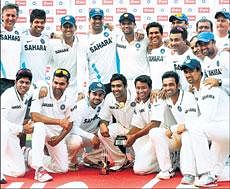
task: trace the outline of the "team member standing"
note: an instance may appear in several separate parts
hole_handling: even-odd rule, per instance
[[[209,20],[205,18],[203,18],[201,19],[196,22],[196,30],[197,34],[201,33],[202,32],[213,32],[213,25],[212,21]]]
[[[76,158],[81,149],[85,148],[84,161],[89,164],[98,164],[98,162],[103,160],[103,152],[102,148],[99,148],[100,144],[100,141],[97,135],[99,128],[99,122],[100,120],[98,116],[102,108],[105,95],[105,88],[102,83],[98,82],[94,82],[89,85],[88,97],[77,102],[77,106],[76,110],[74,114],[74,118],[73,127],[70,133],[70,135],[67,139],[67,143],[69,156],[69,170],[73,170],[76,169],[77,162]]]
[[[55,172],[68,172],[68,158],[67,147],[64,138],[68,134],[72,127],[72,118],[71,113],[74,109],[75,103],[64,93],[68,85],[70,77],[70,73],[66,70],[62,68],[55,70],[53,77],[52,86],[48,88],[48,93],[46,97],[39,99],[35,96],[33,99],[31,107],[31,117],[34,122],[33,126],[32,145],[32,162],[29,162],[29,164],[35,171],[35,175],[34,179],[40,182],[44,182],[52,180],[52,176],[50,176],[46,171]],[[50,157],[45,156],[43,150],[46,144]]]
[[[19,13],[19,7],[15,4],[13,4],[9,3],[2,7],[1,26],[1,61],[0,65],[1,69],[0,90],[0,94],[1,94],[8,88],[13,86],[16,73],[19,69],[21,67],[20,63],[21,59],[21,31],[16,27],[15,26]],[[13,56],[12,52],[14,52]]]
[[[26,127],[32,123],[24,122],[24,119],[28,103],[29,98],[27,92],[31,84],[32,74],[30,70],[26,69],[20,69],[16,75],[15,86],[8,89],[2,94],[1,99],[1,184],[7,183],[3,175],[7,175],[15,177],[24,176],[25,172],[25,168],[24,157],[20,145],[19,139],[17,135],[21,132],[27,132]]]

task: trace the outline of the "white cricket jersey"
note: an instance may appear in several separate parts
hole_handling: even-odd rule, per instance
[[[73,129],[72,127],[71,133],[87,138],[91,140],[95,135],[99,128],[99,120],[100,122],[99,116],[98,116],[102,108],[103,102],[96,107],[95,109],[90,106],[88,98],[86,98],[77,102],[77,107],[73,115],[74,120],[73,125]]]
[[[1,78],[4,78],[14,80],[17,72],[20,68],[22,66],[20,65],[21,59],[21,49],[22,45],[21,40],[21,32],[18,28],[14,27],[12,31],[8,31],[4,28],[2,24],[1,25],[1,32],[0,36],[1,40]]]
[[[105,84],[109,83],[111,78],[114,73],[117,73],[117,63],[118,65],[116,58],[116,35],[108,29],[104,29],[101,33],[97,34],[93,34],[89,33],[85,38],[85,43],[84,48],[87,56],[88,62],[89,78],[89,82],[99,81]]]
[[[152,89],[161,89],[162,87],[162,80],[161,78],[163,74],[167,71],[175,70],[174,69],[174,67],[170,59],[169,53],[170,54],[171,54],[171,50],[166,47],[165,47],[162,45],[161,47],[154,49],[149,53],[147,53],[147,58],[149,63],[150,69],[150,75],[153,82],[152,83]]]
[[[119,58],[120,64],[120,73],[124,75],[127,79],[128,80],[132,80],[141,75],[146,74],[144,75],[149,75],[150,71],[149,68],[149,64],[147,60],[147,50],[148,40],[146,39],[140,40],[142,41],[137,41],[135,40],[131,42],[130,43],[126,40],[124,35],[123,35],[117,38],[117,50]]]
[[[222,81],[222,86],[227,93],[230,94],[230,88],[229,90],[230,84],[230,53],[227,51],[221,51],[220,53],[219,51],[215,57],[216,58],[210,59],[209,57],[205,57],[204,62],[203,60],[202,67],[206,78],[207,77],[211,77],[219,79],[223,80]]]
[[[45,72],[46,66],[48,62],[48,56],[46,51],[49,38],[48,35],[42,34],[40,35],[42,36],[36,37],[31,35],[29,29],[28,29],[22,32],[22,49],[24,64],[23,66],[31,70],[31,71],[33,75],[33,83],[35,83],[40,80],[45,81]]]
[[[1,126],[10,125],[12,130],[13,131],[17,133],[20,132],[22,132],[23,127],[23,123],[25,116],[26,110],[28,105],[29,97],[27,94],[25,94],[23,100],[22,100],[15,87],[12,87],[8,89],[1,95]]]
[[[216,46],[218,47],[219,51],[223,50],[225,48],[230,48],[230,39],[228,35],[230,34],[226,35],[226,36],[221,38],[216,35],[215,34]]]
[[[64,119],[66,117],[70,116],[70,120],[74,121],[73,120],[73,113],[76,108],[76,105],[74,101],[67,96],[65,92],[59,100],[56,100],[53,95],[52,87],[48,87],[48,93],[46,97],[39,99],[38,96],[33,96],[30,112],[36,112],[52,118],[60,119]],[[60,134],[62,127],[58,125],[49,125],[47,128],[54,134]]]
[[[144,128],[145,125],[151,122],[151,115],[152,103],[151,105],[150,100],[147,100],[145,103],[141,102],[136,104],[136,105],[133,117],[132,118],[131,125],[141,129]]]
[[[113,115],[118,123],[122,125],[125,128],[129,129],[130,127],[131,121],[134,111],[134,109],[136,105],[135,98],[131,96],[131,93],[128,89],[127,94],[127,99],[125,103],[124,107],[119,107],[119,102],[117,102],[112,92],[107,95],[104,103],[103,108],[100,113],[99,116],[102,120],[110,121]]]

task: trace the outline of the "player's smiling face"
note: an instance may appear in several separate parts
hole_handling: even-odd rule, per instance
[[[2,16],[2,20],[4,24],[4,28],[8,30],[8,31],[12,31],[15,24],[17,20],[17,18],[18,18],[16,9],[7,9],[3,11]]]
[[[126,35],[129,35],[134,34],[134,30],[135,26],[136,26],[134,22],[127,20],[125,20],[120,23],[120,24],[122,32]]]
[[[58,77],[56,76],[53,78],[52,85],[53,94],[56,99],[60,99],[68,85],[67,79],[64,77]]]
[[[44,29],[46,21],[43,19],[41,19],[35,18],[31,24],[31,29],[32,33],[36,36],[37,34],[38,36],[41,35],[41,34]]]
[[[94,17],[89,19],[90,23],[91,26],[93,31],[96,33],[100,33],[101,32],[103,28],[103,24],[104,20],[103,17],[99,16],[94,16]]]
[[[137,81],[135,86],[138,99],[141,101],[145,102],[149,99],[151,91],[151,88],[149,88],[148,84],[143,82]]]
[[[164,78],[162,82],[162,86],[166,93],[167,97],[171,97],[177,94],[178,94],[178,85],[176,83],[175,79],[171,77],[169,78]]]
[[[89,102],[91,106],[91,107],[96,108],[96,106],[100,104],[103,100],[105,96],[105,93],[102,91],[98,91],[92,92],[93,91],[89,92]]]
[[[193,84],[200,80],[201,75],[200,71],[195,70],[197,69],[192,70],[187,68],[184,70],[184,74],[187,81],[190,85],[195,85]]]
[[[17,90],[20,95],[21,96],[23,97],[27,91],[28,91],[31,84],[30,80],[28,80],[30,79],[25,77],[23,78],[22,78],[16,81],[15,84]]]
[[[219,16],[216,20],[216,30],[220,32],[226,32],[230,30],[230,21],[224,17],[223,16]]]
[[[182,35],[181,33],[176,33],[174,34],[170,34],[170,37],[169,37],[171,48],[175,51],[179,53],[184,49],[186,45],[186,41],[183,40]]]
[[[116,99],[117,100],[126,98],[126,88],[122,82],[121,80],[114,80],[116,81],[112,81],[111,84],[111,90]]]
[[[72,38],[73,37],[76,30],[76,27],[71,24],[68,23],[64,24],[61,28],[62,34],[63,32],[63,37],[64,39],[68,38]]]
[[[151,27],[149,30],[148,39],[149,37],[150,43],[151,43],[155,45],[158,45],[162,43],[162,36],[160,32],[158,27]]]

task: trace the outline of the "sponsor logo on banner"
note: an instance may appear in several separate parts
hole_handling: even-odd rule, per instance
[[[53,1],[42,1],[42,6],[53,6]]]
[[[25,17],[18,17],[17,19],[17,23],[26,23],[27,22],[27,18]]]
[[[107,21],[113,21],[113,16],[104,16],[104,20]]]
[[[157,4],[168,4],[168,0],[157,0]]]
[[[219,4],[230,4],[230,0],[219,0]]]
[[[196,16],[194,15],[189,15],[188,18],[189,21],[196,21]]]
[[[135,20],[137,21],[141,21],[141,16],[135,16]]]
[[[47,17],[46,20],[47,23],[53,23],[54,22],[54,18],[52,17]]]
[[[56,15],[66,15],[67,13],[67,9],[56,9]]]
[[[19,6],[26,6],[26,1],[24,1],[16,0],[15,3],[16,4]]]
[[[172,7],[171,9],[171,13],[181,13],[182,12],[182,8],[178,7]]]
[[[210,13],[210,8],[208,7],[199,7],[198,10],[199,13]]]
[[[184,0],[184,4],[196,4],[196,0]]]
[[[104,5],[113,5],[113,0],[103,0],[102,3]]]
[[[76,21],[81,21],[85,22],[87,20],[86,16],[77,16],[75,17]]]
[[[130,5],[134,5],[141,4],[141,0],[130,0]]]
[[[123,13],[127,12],[127,8],[116,8],[116,13]]]
[[[168,21],[168,16],[166,15],[160,15],[162,16],[157,16],[157,21]]]
[[[143,8],[143,13],[154,13],[154,8],[150,8],[147,7]]]
[[[75,0],[75,5],[86,5],[86,0]]]

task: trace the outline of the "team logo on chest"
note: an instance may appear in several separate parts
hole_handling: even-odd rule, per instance
[[[44,39],[40,39],[41,44],[45,44],[45,40]]]
[[[165,49],[161,49],[160,52],[162,54],[164,54],[165,53]]]
[[[141,46],[141,44],[140,43],[136,43],[135,46],[138,51]]]
[[[19,35],[19,31],[18,33],[17,29],[14,33],[17,35]]]
[[[61,110],[64,110],[65,109],[65,105],[63,103],[60,107]]]
[[[109,36],[109,33],[108,32],[104,32],[104,36],[107,37]]]

